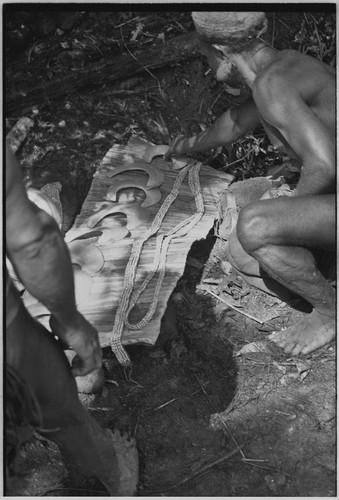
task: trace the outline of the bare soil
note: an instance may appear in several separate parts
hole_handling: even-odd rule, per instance
[[[128,428],[137,441],[140,457],[139,496],[336,496],[336,396],[335,375],[336,363],[334,343],[304,357],[290,358],[276,348],[266,352],[250,352],[237,356],[238,351],[248,343],[265,341],[270,332],[283,327],[302,313],[288,306],[283,308],[279,317],[261,324],[232,309],[197,287],[216,240],[211,227],[211,236],[192,246],[184,274],[172,296],[174,313],[171,320],[177,324],[178,335],[167,337],[165,328],[155,347],[135,346],[128,349],[133,362],[132,371],[122,369],[108,348],[104,350],[105,387],[98,397],[80,395],[89,412],[103,425],[112,428]],[[215,82],[204,59],[196,58],[113,84],[103,81],[102,85],[82,88],[55,100],[37,102],[35,108],[23,109],[6,116],[7,132],[22,115],[32,118],[35,123],[18,153],[26,184],[39,188],[48,182],[61,181],[63,188],[61,198],[65,215],[63,230],[68,231],[86,196],[95,169],[113,143],[126,143],[133,132],[157,144],[167,143],[174,134],[198,132],[238,99]],[[150,44],[157,44],[193,29],[189,12],[93,12],[77,13],[72,27],[63,29],[54,26],[50,34],[46,36],[41,19],[22,42],[12,42],[18,16],[7,15],[6,82],[7,92],[14,81],[17,89],[25,92],[25,81],[56,78],[99,56],[103,58],[116,42],[120,51],[126,50],[121,36],[135,57]],[[28,482],[31,494],[35,496],[107,496],[99,481],[83,478],[67,470],[56,446],[37,435],[24,445],[19,460],[19,470]],[[207,153],[200,158],[216,168],[225,168],[226,163],[236,162],[226,170],[234,174],[237,180],[266,174],[267,167],[283,161],[269,150],[267,141],[260,130],[228,150]],[[298,49],[308,46],[311,54],[317,56],[318,45],[307,40],[316,29],[324,44],[323,56],[333,63],[328,36],[334,36],[334,21],[330,14],[317,15],[318,24],[313,24],[310,14],[282,12],[275,15],[275,30],[269,33],[277,48],[291,47]],[[123,24],[124,34],[114,28]],[[140,21],[149,28],[138,28]]]

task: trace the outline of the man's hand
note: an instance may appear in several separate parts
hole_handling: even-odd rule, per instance
[[[72,325],[66,327],[59,322],[54,316],[51,316],[50,321],[50,325],[52,332],[56,335],[68,346],[73,349],[76,353],[72,363],[72,372],[73,376],[83,376],[89,373],[95,369],[101,367],[102,363],[102,351],[99,343],[98,334],[94,327],[78,312],[76,318]]]
[[[188,138],[182,134],[178,134],[173,140],[169,147],[168,151],[165,155],[165,159],[168,160],[174,155],[178,155],[179,156],[189,151],[190,147]],[[195,138],[190,138],[190,142],[191,140]]]
[[[277,187],[273,187],[264,193],[260,199],[261,200],[276,198],[283,196],[289,197],[293,197],[296,196],[295,190],[291,189],[288,184],[282,184],[281,186]]]

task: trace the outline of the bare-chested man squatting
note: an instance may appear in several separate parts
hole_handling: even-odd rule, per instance
[[[244,274],[260,277],[263,271],[279,283],[308,301],[313,307],[312,312],[299,322],[270,338],[292,355],[306,354],[329,343],[335,336],[335,290],[318,269],[312,250],[316,249],[335,250],[336,238],[335,226],[336,134],[335,70],[330,66],[316,59],[293,50],[276,51],[260,40],[260,35],[266,30],[267,20],[263,12],[194,12],[193,17],[197,33],[212,68],[216,70],[216,78],[220,81],[226,81],[232,68],[236,69],[251,90],[252,97],[238,107],[231,107],[208,129],[190,138],[178,136],[170,147],[168,156],[206,151],[221,146],[227,146],[242,137],[261,123],[274,147],[285,152],[300,163],[301,175],[292,197],[281,197],[273,199],[262,199],[251,203],[241,210],[236,228],[228,243],[228,252],[231,263]]]

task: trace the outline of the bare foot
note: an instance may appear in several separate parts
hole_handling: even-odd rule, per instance
[[[314,310],[299,322],[283,331],[271,333],[268,338],[284,349],[288,353],[294,356],[301,354],[307,354],[327,344],[335,338],[335,330],[336,326],[335,321],[335,317],[330,315],[328,316],[320,314],[318,311]]]
[[[134,496],[136,492],[139,478],[139,464],[137,448],[135,439],[125,434],[121,435],[120,431],[117,430],[113,431],[105,429],[107,436],[112,440],[118,463],[119,471],[119,492],[116,491],[116,483],[115,481],[112,489],[109,483],[103,480],[102,481],[111,495],[116,496]]]

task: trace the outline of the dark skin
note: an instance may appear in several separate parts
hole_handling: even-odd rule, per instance
[[[194,152],[200,152],[221,146],[228,146],[261,123],[275,148],[297,159],[302,168],[300,178],[292,197],[258,200],[245,207],[240,213],[236,229],[229,239],[228,246],[229,259],[236,269],[251,276],[248,280],[260,288],[262,270],[285,287],[307,300],[313,307],[313,312],[297,324],[282,332],[272,335],[271,339],[292,355],[306,354],[330,342],[335,337],[335,293],[333,288],[318,270],[310,248],[335,249],[335,86],[335,72],[333,68],[315,59],[292,50],[276,51],[259,43],[249,52],[234,55],[226,46],[214,45],[210,52],[208,61],[217,71],[217,79],[227,80],[230,62],[234,65],[252,91],[252,98],[239,107],[228,110],[207,130],[190,138],[178,137],[170,147],[168,156]]]
[[[129,496],[135,493],[138,475],[138,460],[135,440],[100,427],[96,420],[88,415],[78,398],[75,376],[84,375],[101,366],[102,356],[97,330],[77,311],[75,302],[73,272],[69,253],[56,223],[49,215],[35,206],[27,197],[17,161],[8,148],[6,154],[6,244],[7,254],[20,280],[28,291],[49,309],[52,315],[51,325],[54,334],[77,353],[71,368],[60,344],[52,334],[30,316],[12,282],[8,281],[6,292],[6,361],[29,386],[35,395],[41,411],[43,429],[38,432],[58,444],[67,462],[85,475],[98,477],[106,487],[111,496]]]
[[[68,251],[61,234],[54,220],[45,212],[41,210],[28,199],[21,177],[20,170],[15,158],[7,147],[6,158],[6,246],[7,254],[18,276],[29,292],[48,308],[52,315],[51,323],[54,331],[66,345],[72,348],[77,353],[72,370],[74,376],[84,375],[101,366],[102,354],[96,330],[92,326],[77,310],[75,303],[73,273]]]

